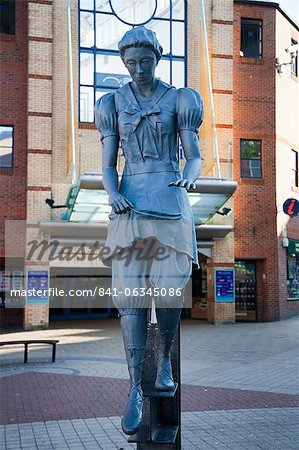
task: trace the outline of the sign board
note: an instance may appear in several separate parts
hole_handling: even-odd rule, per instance
[[[36,304],[40,305],[49,303],[49,270],[45,269],[46,270],[36,269],[27,269],[27,280],[26,287],[27,285],[26,295],[26,304]]]
[[[292,217],[294,217],[298,216],[299,212],[299,202],[298,200],[293,198],[288,198],[283,204],[283,209],[284,213]]]
[[[222,268],[220,269],[215,269],[214,276],[214,284],[215,302],[235,302],[235,278],[234,269],[230,268]]]

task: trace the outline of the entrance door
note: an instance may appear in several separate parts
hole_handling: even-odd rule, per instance
[[[50,320],[69,319],[86,319],[111,317],[115,315],[115,311],[109,297],[107,298],[98,294],[98,288],[102,288],[106,289],[110,281],[109,274],[96,272],[94,274],[90,269],[88,274],[80,273],[79,270],[71,269],[65,270],[51,269],[51,287],[54,288],[54,294],[52,299],[50,299]],[[64,295],[55,297],[56,293],[61,289]]]
[[[237,260],[235,263],[235,287],[236,299],[235,303],[236,307],[236,321],[257,321],[257,307],[256,284],[256,261]]]
[[[200,268],[193,271],[192,278],[192,306],[191,317],[197,319],[208,319],[207,312],[207,257],[199,253],[199,260]]]

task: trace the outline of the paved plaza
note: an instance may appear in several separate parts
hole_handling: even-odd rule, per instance
[[[299,449],[299,352],[298,348],[299,328],[299,317],[271,323],[243,323],[213,326],[201,321],[182,320],[181,335],[182,355],[182,450],[209,449],[243,449],[284,450]],[[29,347],[29,364],[23,364],[23,346],[1,347],[1,385],[0,448],[9,450],[26,449],[87,449],[120,450],[135,449],[136,445],[129,444],[120,427],[120,418],[126,403],[129,383],[118,319],[52,322],[48,330],[29,332],[18,331],[2,334],[1,340],[34,339],[58,339],[56,363],[51,364],[51,347]]]

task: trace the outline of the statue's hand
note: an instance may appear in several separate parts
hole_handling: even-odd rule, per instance
[[[196,183],[184,178],[182,178],[174,182],[172,182],[167,186],[172,187],[172,186],[179,187],[183,187],[187,189],[185,190],[189,190],[191,188],[195,190],[196,188]]]
[[[112,207],[115,213],[118,214],[124,214],[126,213],[133,207],[127,199],[122,195],[118,192],[115,192],[109,195],[109,203]]]

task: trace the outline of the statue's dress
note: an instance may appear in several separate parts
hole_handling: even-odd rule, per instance
[[[192,213],[186,189],[178,187],[168,187],[170,183],[180,178],[178,159],[178,131],[183,130],[191,130],[197,133],[203,118],[203,107],[200,95],[194,90],[187,88],[177,89],[159,80],[153,95],[145,102],[138,102],[130,83],[126,84],[115,92],[104,95],[96,104],[95,109],[96,125],[100,132],[102,139],[108,136],[118,136],[124,154],[125,164],[119,191],[133,205],[133,209],[126,214],[118,215],[113,212],[110,215],[106,245],[109,250],[103,259],[107,265],[111,265],[111,259],[123,248],[130,247],[136,239],[155,238],[161,243],[189,256],[197,264],[196,238]]]

